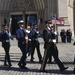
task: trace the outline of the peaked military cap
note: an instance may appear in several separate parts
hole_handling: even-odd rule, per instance
[[[48,24],[52,24],[52,21],[50,20],[48,20]]]
[[[9,25],[7,24],[5,24],[1,27],[9,27]]]
[[[24,22],[25,21],[21,20],[17,23],[20,24],[24,24]]]

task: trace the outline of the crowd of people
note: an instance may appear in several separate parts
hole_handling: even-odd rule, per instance
[[[24,22],[19,21],[18,23],[19,27],[19,29],[17,29],[16,34],[16,38],[18,42],[18,46],[20,49],[22,53],[22,55],[18,64],[19,67],[24,69],[28,69],[26,66],[27,63],[26,62],[27,56],[31,56],[31,58],[30,62],[34,62],[34,57],[35,59],[34,55],[35,49],[36,48],[39,61],[40,64],[41,62],[41,66],[40,71],[44,72],[46,71],[45,68],[47,62],[52,63],[52,55],[54,58],[54,60],[58,65],[61,72],[67,69],[69,67],[65,67],[61,61],[60,60],[58,56],[58,49],[56,45],[57,41],[58,43],[58,38],[57,34],[58,34],[53,28],[53,26],[51,22],[52,21],[47,20],[49,21],[45,21],[45,26],[46,26],[44,30],[43,31],[44,47],[45,51],[44,52],[43,58],[40,51],[40,44],[38,38],[40,35],[38,30],[37,25],[28,26],[27,29],[24,29]],[[9,49],[10,51],[10,39],[14,40],[9,30],[9,26],[6,24],[7,25],[3,25],[3,31],[2,31],[0,36],[0,40],[2,43],[2,47],[4,48],[5,54],[4,66],[12,67],[10,66],[12,66],[10,58]],[[64,30],[62,30],[60,34],[62,41],[62,42],[66,42],[65,36],[66,38],[67,36],[67,42],[70,42],[71,44],[71,38],[72,34],[70,30],[67,30],[66,34]]]
[[[64,43],[69,42],[67,43],[71,43],[72,37],[72,33],[70,29],[66,29],[68,30],[66,32],[65,29],[62,29],[60,33],[61,41]]]

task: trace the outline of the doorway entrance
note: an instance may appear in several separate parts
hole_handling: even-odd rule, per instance
[[[11,34],[14,35],[16,34],[16,30],[19,28],[18,23],[18,21],[22,20],[22,15],[11,15],[12,20],[11,27]]]
[[[18,23],[18,21],[23,20],[23,16],[21,15],[11,15],[12,20],[11,25],[11,34],[14,35],[16,34],[16,30],[19,28]],[[37,14],[25,14],[25,29],[27,25],[27,21],[29,18],[28,24],[29,26],[33,25],[37,25]]]
[[[29,26],[33,25],[37,25],[37,14],[26,14],[25,17],[25,23],[27,26],[27,21],[28,19],[28,24]]]

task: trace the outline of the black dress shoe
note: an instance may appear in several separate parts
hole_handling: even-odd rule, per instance
[[[18,63],[18,65],[21,69],[21,64]]]
[[[4,64],[4,66],[9,66],[6,64]]]
[[[50,61],[49,60],[48,64],[54,64],[54,62]]]
[[[33,62],[35,61],[31,60],[29,61]]]
[[[40,70],[40,72],[46,72],[47,73],[49,71],[45,70]]]
[[[40,63],[44,61],[43,60],[39,60]]]
[[[62,68],[64,69],[60,69],[61,72],[69,68],[67,67]]]
[[[30,68],[24,67],[24,69],[28,69]]]
[[[9,65],[7,66],[10,67],[13,65],[11,64]]]
[[[27,67],[23,66],[19,67],[22,69],[29,69]]]

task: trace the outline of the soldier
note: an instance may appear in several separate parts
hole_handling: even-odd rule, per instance
[[[7,25],[3,25],[4,28],[2,32],[1,33],[1,37],[2,47],[3,47],[5,51],[5,55],[4,66],[8,66],[11,67],[12,65],[10,59],[9,51],[10,49],[10,37],[13,41],[13,38],[10,33],[9,30],[9,26]],[[8,65],[7,63],[8,60]]]
[[[50,31],[48,30],[49,26],[48,28],[48,23],[46,21],[46,27],[43,32],[43,36],[45,43],[45,47],[46,49],[44,53],[43,62],[42,62],[40,71],[45,72],[46,70],[45,69],[46,63],[50,55],[52,55],[53,56],[55,61],[58,65],[60,69],[60,71],[63,71],[69,67],[64,67],[64,66],[60,60],[59,60],[56,49],[56,46],[54,42],[56,41],[54,40],[52,40],[52,36]]]
[[[37,26],[35,26],[37,25],[33,26],[33,28],[30,34],[31,34],[31,44],[32,48],[31,55],[31,60],[33,63],[33,57],[35,49],[36,48],[39,60],[39,62],[42,62],[42,56],[40,52],[40,44],[38,40],[38,34],[39,34],[37,30]]]
[[[17,29],[16,36],[16,37],[18,41],[18,46],[20,49],[22,53],[22,56],[18,64],[19,67],[22,68],[26,69],[28,68],[24,66],[26,66],[26,39],[27,39],[26,35],[26,31],[23,27],[24,22],[23,21],[19,21],[18,23],[19,25],[19,29]]]
[[[50,32],[52,31],[54,33],[52,22],[49,20],[48,19],[48,23],[47,27]],[[52,56],[51,54],[48,60],[48,63],[53,63],[52,60]],[[55,36],[53,34],[51,38],[55,39]],[[52,34],[52,33],[51,32],[51,34]],[[46,49],[45,48],[45,50],[46,50]]]

